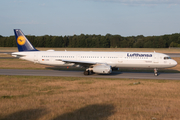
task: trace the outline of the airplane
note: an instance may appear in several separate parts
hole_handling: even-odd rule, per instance
[[[168,55],[162,53],[150,52],[95,52],[89,51],[91,52],[83,51],[56,51],[52,50],[42,51],[37,50],[29,41],[25,36],[23,32],[19,29],[14,29],[15,36],[17,45],[19,52],[15,52],[11,55],[20,59],[27,60],[32,62],[47,65],[58,66],[62,66],[71,67],[69,66],[81,67],[79,66],[86,68],[84,72],[84,75],[91,75],[92,73],[103,74],[108,74],[112,73],[113,70],[117,70],[120,68],[149,68],[154,69],[154,75],[158,77],[158,71],[156,71],[160,68],[168,68],[173,67],[177,65],[177,62],[169,57]]]

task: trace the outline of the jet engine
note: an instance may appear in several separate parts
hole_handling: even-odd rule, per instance
[[[93,72],[96,73],[110,74],[112,71],[111,66],[109,65],[97,65],[93,67]]]

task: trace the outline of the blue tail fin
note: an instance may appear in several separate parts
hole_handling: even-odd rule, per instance
[[[16,41],[19,52],[26,51],[39,51],[33,47],[33,46],[25,36],[21,30],[19,29],[14,29],[15,37],[16,37]]]

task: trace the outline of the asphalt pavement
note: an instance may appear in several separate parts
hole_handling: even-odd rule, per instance
[[[121,78],[138,79],[153,79],[176,80],[180,80],[180,73],[159,73],[159,76],[154,76],[154,74],[153,72],[151,73],[132,72],[114,72],[108,75],[96,74],[89,75],[85,76],[83,73],[83,71],[76,71],[54,70],[34,70],[16,69],[0,69],[0,75],[14,75],[31,76],[52,76],[69,77],[87,77],[104,78]]]

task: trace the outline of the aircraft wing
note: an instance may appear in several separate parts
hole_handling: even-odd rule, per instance
[[[57,61],[61,61],[67,63],[74,63],[78,65],[84,66],[88,66],[98,64],[104,64],[102,63],[95,62],[85,61],[81,61],[71,60],[57,59],[55,60]]]

